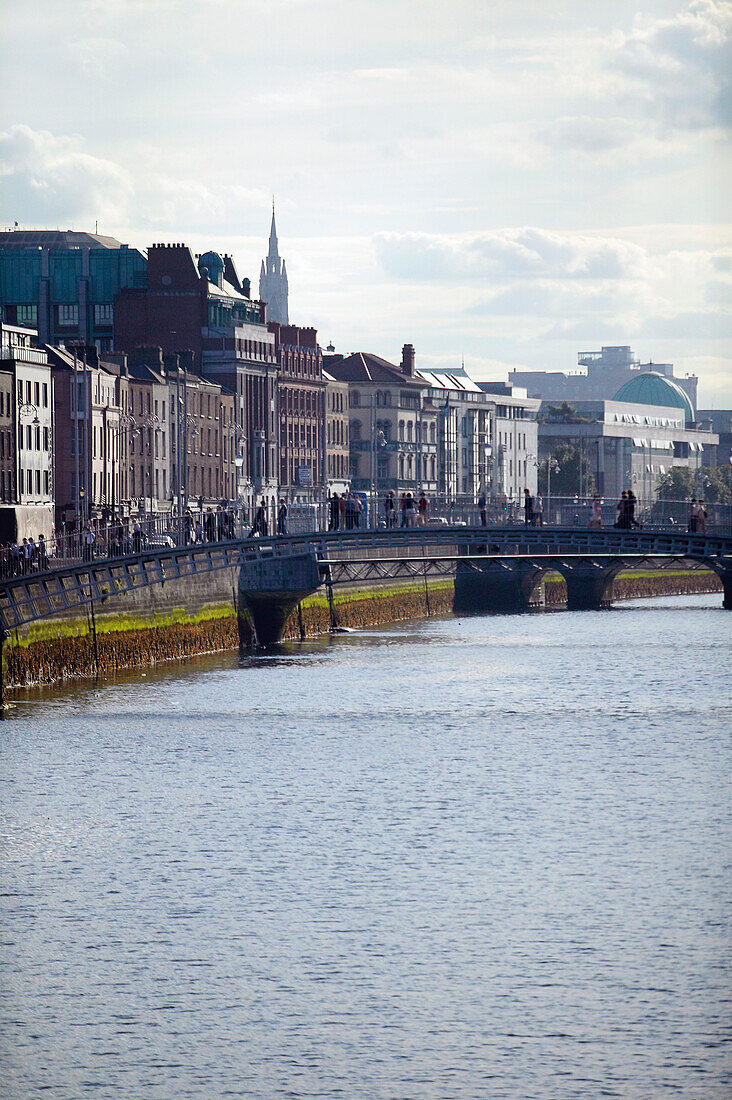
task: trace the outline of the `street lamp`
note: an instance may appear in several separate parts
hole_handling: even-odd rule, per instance
[[[560,467],[556,459],[550,456],[546,459],[547,469],[547,508],[549,507],[551,499],[551,474],[553,470],[556,473],[560,472]]]

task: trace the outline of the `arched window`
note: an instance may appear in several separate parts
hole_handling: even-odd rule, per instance
[[[385,406],[391,406],[392,402],[392,396],[390,391],[385,391],[383,395],[383,402]]]
[[[430,426],[430,442],[435,444],[436,438],[436,427],[434,421]]]
[[[360,406],[360,392],[355,390],[350,392],[350,402],[351,406],[356,407]]]
[[[354,440],[361,440],[361,423],[359,420],[351,421],[351,438]]]
[[[383,404],[382,395],[381,391],[376,391],[376,404],[377,406],[381,406]]]
[[[400,420],[398,430],[399,440],[404,442],[404,433],[405,425],[404,420]]]
[[[413,426],[410,420],[407,424],[407,441],[412,443],[412,432]]]

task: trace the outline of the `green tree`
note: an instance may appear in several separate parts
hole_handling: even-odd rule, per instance
[[[697,495],[694,470],[683,467],[672,467],[659,481],[656,491],[659,500],[687,500]]]
[[[703,467],[701,473],[701,494],[704,499],[712,503],[728,504],[732,503],[732,465],[727,466]]]
[[[569,443],[559,443],[548,458],[539,464],[538,473],[538,488],[545,495],[548,491],[548,465],[553,462],[557,464],[551,470],[551,496],[574,496],[580,492],[580,472],[582,476],[582,487],[585,494],[590,495],[595,492],[596,487],[589,460],[586,456],[581,456],[579,448]]]

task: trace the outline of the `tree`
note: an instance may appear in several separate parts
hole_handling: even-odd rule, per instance
[[[538,488],[545,495],[548,491],[548,464],[555,462],[559,469],[552,467],[551,476],[551,496],[574,496],[580,492],[580,472],[583,493],[588,496],[595,492],[596,486],[588,458],[580,455],[579,449],[570,443],[559,443],[548,458],[539,464],[538,475]]]
[[[683,467],[672,467],[658,482],[656,492],[659,500],[688,500],[692,497],[697,495],[694,470]]]
[[[689,500],[693,497],[701,498],[710,503],[732,504],[732,467],[702,467],[698,470],[682,467],[672,467],[659,482],[657,489],[658,500]]]
[[[703,498],[712,503],[728,504],[732,503],[732,465],[727,466],[703,467],[702,472]]]

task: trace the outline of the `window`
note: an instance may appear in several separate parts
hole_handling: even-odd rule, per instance
[[[412,443],[413,427],[412,423],[410,420],[407,424],[407,441]]]
[[[35,304],[17,305],[16,323],[21,326],[37,327],[37,306]]]
[[[357,441],[361,441],[361,422],[357,420],[351,422],[351,439]]]
[[[400,441],[404,441],[405,435],[405,424],[404,420],[400,420],[398,427],[398,436]]]
[[[98,326],[111,326],[113,322],[113,308],[111,303],[94,304],[94,323]]]
[[[360,392],[355,390],[350,392],[350,403],[352,407],[356,407],[360,406]]]
[[[42,383],[42,404],[43,408],[48,407],[48,387],[47,383]]]
[[[59,304],[57,307],[57,322],[59,326],[74,326],[78,325],[78,304]]]

